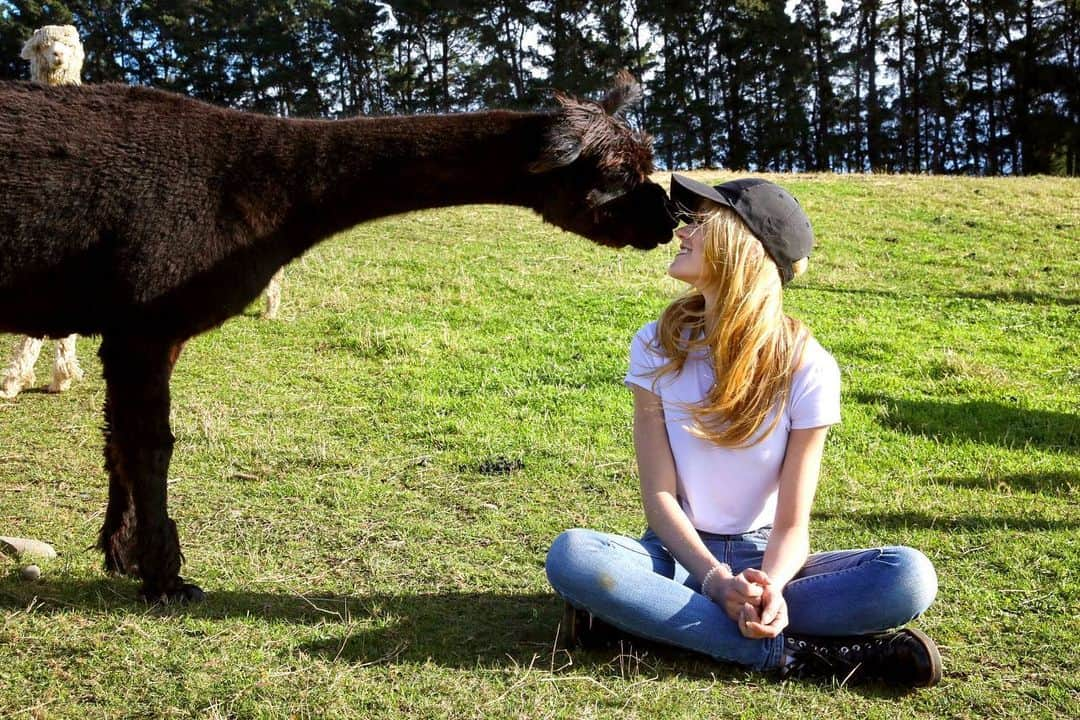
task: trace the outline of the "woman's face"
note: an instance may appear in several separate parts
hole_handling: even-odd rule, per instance
[[[704,240],[705,232],[702,226],[697,224],[687,224],[675,230],[675,236],[679,242],[679,251],[669,266],[668,273],[671,277],[695,286],[700,290],[699,282],[702,278],[705,263],[704,254]]]

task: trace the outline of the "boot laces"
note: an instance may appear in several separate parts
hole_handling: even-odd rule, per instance
[[[788,639],[788,650],[793,659],[784,669],[784,676],[793,675],[821,674],[834,675],[843,672],[850,678],[855,673],[867,669],[888,654],[891,647],[888,637],[877,637],[853,638],[830,640]]]

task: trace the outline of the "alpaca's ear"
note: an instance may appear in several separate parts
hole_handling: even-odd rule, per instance
[[[21,51],[20,58],[27,60],[32,60],[34,56],[35,52],[34,48],[36,44],[37,34],[36,31],[24,44]]]
[[[628,70],[624,69],[617,74],[615,86],[600,103],[601,107],[610,115],[622,115],[627,108],[639,102],[643,96],[641,86]]]

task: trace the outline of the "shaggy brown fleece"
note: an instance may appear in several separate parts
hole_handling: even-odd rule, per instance
[[[670,239],[673,226],[663,189],[646,179],[652,168],[649,138],[630,130],[621,117],[621,105],[639,92],[626,75],[602,103],[584,103],[559,95],[557,110],[536,113],[492,112],[325,121],[286,120],[224,109],[161,91],[118,85],[46,88],[24,83],[0,83],[0,331],[37,335],[101,334],[106,394],[106,467],[110,475],[109,505],[99,539],[110,570],[143,578],[143,593],[150,598],[194,599],[202,592],[179,577],[181,558],[176,528],[167,515],[165,482],[173,441],[169,425],[169,378],[183,342],[244,310],[276,270],[324,238],[366,220],[417,209],[472,203],[503,203],[533,208],[546,220],[605,245],[650,248]]]

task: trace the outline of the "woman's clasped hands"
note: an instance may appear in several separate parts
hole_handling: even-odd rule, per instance
[[[736,622],[741,633],[746,637],[754,639],[766,639],[778,636],[788,624],[788,614],[781,588],[774,585],[766,573],[758,569],[748,568],[735,576],[715,580],[709,587],[709,597],[723,608],[726,614]]]

